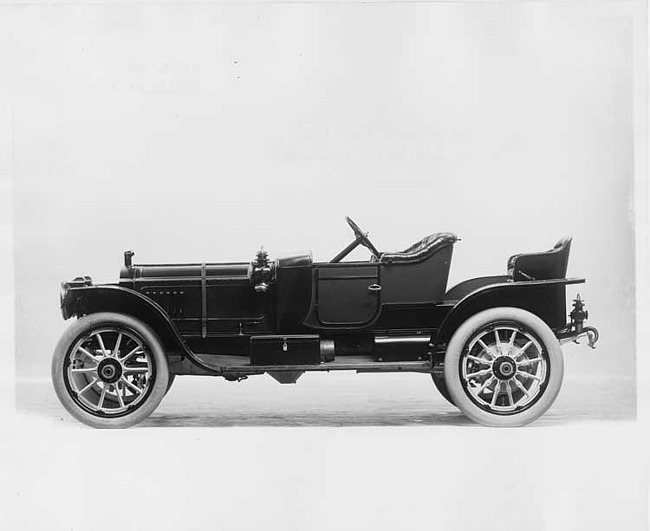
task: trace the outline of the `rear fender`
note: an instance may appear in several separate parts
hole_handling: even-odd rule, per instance
[[[538,316],[554,331],[563,328],[566,324],[566,285],[584,283],[584,279],[559,279],[540,281],[507,282],[485,286],[470,293],[460,300],[446,316],[436,334],[434,343],[439,346],[448,343],[456,330],[469,318],[479,312],[487,309],[499,307],[512,307],[524,309]]]
[[[132,316],[146,323],[159,335],[167,351],[179,351],[186,352],[187,348],[173,323],[163,308],[151,299],[134,290],[114,285],[96,286],[74,287],[70,288],[62,303],[62,312],[65,318],[75,315],[79,317],[88,314],[100,312],[113,312]]]

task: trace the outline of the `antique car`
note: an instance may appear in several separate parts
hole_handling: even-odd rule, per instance
[[[587,312],[578,294],[567,320],[566,285],[583,283],[585,279],[565,277],[572,238],[563,238],[549,251],[514,255],[508,260],[505,274],[469,279],[447,290],[452,251],[458,237],[450,232],[431,234],[401,252],[380,252],[352,220],[346,217],[355,239],[329,262],[313,262],[310,253],[271,259],[262,248],[251,262],[135,265],[132,251],[126,251],[118,283],[96,285],[88,275],[62,284],[60,301],[63,318],[78,317],[57,343],[52,362],[53,385],[60,401],[74,418],[97,428],[125,428],[146,419],[160,403],[177,375],[212,375],[235,381],[267,373],[282,384],[293,383],[306,371],[413,372],[430,374],[440,394],[472,420],[488,426],[521,426],[536,420],[551,406],[559,392],[563,377],[562,343],[585,338],[593,349],[598,337],[596,328],[585,326]],[[368,261],[343,261],[359,244],[371,252]]]

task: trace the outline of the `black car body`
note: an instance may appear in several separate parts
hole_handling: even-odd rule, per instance
[[[508,260],[506,274],[475,278],[446,289],[456,235],[449,233],[433,233],[401,252],[379,252],[353,221],[347,219],[356,236],[353,242],[329,262],[314,262],[309,253],[270,260],[262,249],[250,263],[133,264],[133,253],[127,250],[118,283],[96,285],[86,276],[62,284],[61,307],[63,318],[78,317],[76,328],[59,343],[53,365],[54,385],[65,406],[80,420],[98,426],[126,426],[142,420],[144,404],[151,401],[156,378],[165,380],[165,392],[175,375],[216,375],[233,381],[266,372],[282,383],[294,383],[304,371],[355,370],[359,372],[429,372],[441,393],[473,419],[484,424],[517,425],[533,421],[551,405],[543,396],[557,394],[562,376],[561,357],[557,360],[558,343],[586,336],[592,347],[599,336],[595,328],[583,326],[587,315],[579,295],[567,320],[566,285],[584,283],[584,278],[566,278],[571,239],[565,237],[547,252],[515,255]],[[342,260],[360,244],[370,249],[370,260],[347,262]],[[124,363],[125,337],[141,350]],[[450,346],[455,350],[453,368],[446,367]],[[469,335],[460,346],[453,343],[459,335]],[[473,318],[479,318],[471,327],[465,326]],[[529,399],[536,385],[536,400]]]

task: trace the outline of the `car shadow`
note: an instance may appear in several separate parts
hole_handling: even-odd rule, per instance
[[[256,412],[252,415],[217,412],[211,414],[155,413],[139,425],[144,428],[161,427],[367,427],[414,426],[440,426],[477,427],[475,423],[456,410],[438,411],[432,412],[406,412],[400,413],[381,411],[369,411],[363,415],[338,412],[294,412],[283,414],[268,412]],[[612,411],[555,411],[551,409],[529,427],[544,427],[568,425],[583,422],[606,421],[635,421],[635,412]]]
[[[391,426],[475,426],[475,424],[459,412],[451,412],[420,415],[403,415],[370,413],[364,416],[356,415],[347,415],[334,412],[314,414],[295,413],[284,415],[270,414],[259,414],[251,416],[221,414],[209,415],[202,414],[196,415],[186,414],[154,414],[139,425],[144,428],[159,427],[368,427]]]

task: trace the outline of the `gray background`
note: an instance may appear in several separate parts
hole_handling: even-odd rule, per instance
[[[313,248],[316,260],[329,260],[352,238],[343,216],[352,215],[382,251],[403,248],[430,232],[452,230],[461,236],[452,265],[450,285],[469,277],[504,272],[507,257],[515,252],[544,250],[566,233],[574,236],[568,275],[587,277],[588,284],[579,288],[603,337],[597,351],[568,346],[568,376],[634,378],[634,301],[632,20],[543,4],[492,4],[284,5],[156,6],[81,6],[16,12],[4,29],[11,40],[16,68],[4,87],[12,96],[16,307],[16,365],[18,376],[47,377],[52,349],[65,324],[58,313],[58,282],[82,274],[114,282],[126,248],[136,250],[135,262],[250,260],[261,243],[273,255]]]

